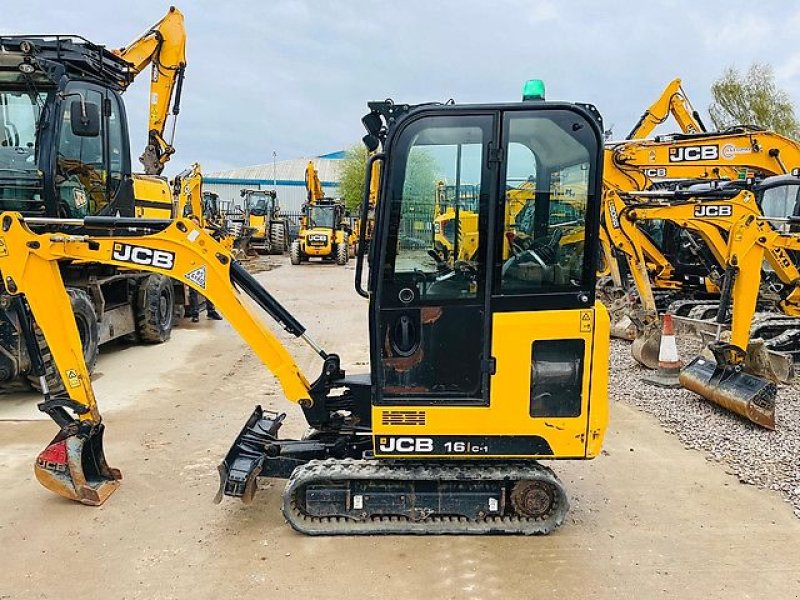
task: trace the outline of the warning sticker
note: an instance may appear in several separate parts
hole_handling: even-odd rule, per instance
[[[0,238],[0,256],[8,256],[8,252],[6,244],[3,238]]]
[[[196,284],[203,289],[207,288],[206,287],[206,269],[204,265],[198,268],[191,271],[185,275],[186,279]]]
[[[580,332],[592,332],[592,312],[587,310],[582,310],[580,318]]]
[[[70,388],[75,388],[80,385],[79,378],[77,370],[73,369],[67,369],[65,372],[65,378]]]

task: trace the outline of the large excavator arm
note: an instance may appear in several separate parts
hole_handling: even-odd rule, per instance
[[[693,108],[682,88],[682,81],[677,77],[667,85],[659,97],[642,115],[637,123],[628,135],[627,140],[647,138],[657,126],[665,122],[670,115],[674,117],[680,128],[685,133],[698,133],[707,131],[698,112]]]
[[[51,416],[62,429],[37,460],[36,475],[42,484],[59,495],[88,504],[101,504],[116,488],[120,473],[106,465],[102,445],[103,426],[81,349],[81,343],[75,321],[63,316],[71,313],[70,301],[61,278],[59,261],[85,261],[158,273],[179,280],[210,299],[278,380],[287,399],[300,404],[306,411],[314,408],[314,390],[324,388],[326,379],[342,376],[336,355],[326,353],[305,334],[305,328],[290,314],[233,259],[226,248],[190,219],[167,221],[98,217],[57,222],[61,225],[79,225],[88,230],[104,229],[112,235],[71,235],[64,233],[34,233],[19,213],[3,213],[0,217],[0,268],[6,293],[18,303],[26,323],[34,319],[41,333],[30,331],[28,348],[36,355],[37,345],[51,354],[59,374],[65,383],[65,393],[51,397],[45,384],[45,400],[39,407]],[[311,385],[285,347],[245,303],[238,287],[293,335],[303,338],[324,360],[323,374]],[[53,223],[57,220],[39,219],[35,224]]]
[[[135,74],[142,72],[148,65],[152,65],[151,71],[149,125],[148,130],[148,143],[143,154],[140,158],[147,174],[160,174],[165,164],[174,152],[173,144],[177,117],[180,110],[180,101],[186,63],[185,49],[186,39],[183,14],[176,7],[170,7],[167,15],[132,43],[115,52],[122,58],[130,63]],[[165,135],[167,119],[170,112],[173,117],[171,134],[168,141]]]

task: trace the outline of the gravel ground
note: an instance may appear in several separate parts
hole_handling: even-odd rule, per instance
[[[631,358],[630,343],[612,339],[610,395],[613,401],[622,401],[635,406],[655,416],[667,432],[675,434],[686,447],[703,451],[709,460],[725,463],[728,472],[738,477],[740,482],[780,492],[793,506],[795,515],[800,519],[800,386],[780,385],[776,407],[776,431],[767,431],[738,416],[723,409],[684,389],[662,389],[639,381],[645,370]],[[694,355],[698,346],[690,343],[681,343],[680,347],[682,360],[687,363]]]

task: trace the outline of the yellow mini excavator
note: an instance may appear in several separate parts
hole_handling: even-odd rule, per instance
[[[85,261],[146,270],[180,280],[210,298],[279,381],[288,400],[300,404],[310,429],[302,439],[283,439],[278,434],[285,416],[256,407],[221,463],[219,495],[252,500],[258,477],[289,479],[283,494],[283,512],[292,527],[307,534],[548,534],[562,523],[569,507],[566,491],[551,469],[536,462],[540,459],[588,459],[599,455],[607,425],[608,315],[594,297],[602,176],[602,123],[591,105],[544,101],[486,105],[429,104],[413,106],[384,101],[369,104],[364,142],[372,153],[366,173],[377,162],[382,166],[369,274],[365,288],[363,276],[365,244],[359,244],[356,289],[369,300],[370,373],[345,375],[338,356],[320,348],[303,326],[234,259],[223,245],[189,219],[156,220],[97,215],[74,220],[28,218],[10,211],[0,215],[0,267],[4,301],[20,316],[29,350],[42,371],[33,323],[39,327],[67,384],[62,393],[51,393],[43,380],[45,398],[40,406],[61,429],[35,462],[38,481],[57,494],[88,504],[101,504],[119,485],[120,473],[107,465],[102,446],[103,427],[73,321],[62,318],[69,305],[58,264]],[[506,171],[508,162],[527,160],[544,181],[573,168],[586,175],[585,192],[572,203],[581,213],[583,242],[561,247],[548,193],[538,193],[532,233],[538,242],[506,259],[501,255],[505,236]],[[430,221],[436,201],[436,172],[459,173],[456,182],[479,187],[479,244],[475,260],[444,264],[429,247],[408,247],[402,241],[421,219]],[[310,344],[322,361],[321,373],[313,381],[304,376],[285,347],[240,298],[245,294],[289,332]],[[369,198],[365,196],[360,223],[362,240],[368,227]],[[30,228],[46,224],[51,231],[37,234]],[[434,161],[437,169],[415,169]],[[80,226],[80,234],[63,230]]]

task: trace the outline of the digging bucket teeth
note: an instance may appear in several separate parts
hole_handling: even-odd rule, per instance
[[[65,498],[93,506],[101,506],[118,487],[122,476],[119,470],[109,467],[105,458],[103,446],[104,425],[100,424],[87,424],[73,421],[64,425],[47,447],[37,458],[34,469],[37,480],[47,489]]]
[[[775,402],[777,394],[777,386],[772,382],[752,375],[744,371],[740,365],[723,365],[699,356],[682,369],[679,378],[681,385],[715,404],[733,412],[769,430],[775,430]]]

